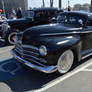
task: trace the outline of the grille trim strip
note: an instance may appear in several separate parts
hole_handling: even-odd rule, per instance
[[[31,61],[44,67],[44,65],[32,59],[29,59],[25,57],[24,59],[30,60]]]
[[[40,56],[39,49],[37,47],[30,45],[25,45],[21,43],[17,43],[15,49],[15,51],[19,54],[21,58],[26,59],[30,62],[31,61],[34,63],[36,63],[42,66],[43,66],[43,63],[47,64],[46,63],[48,62],[44,59],[39,57]]]
[[[19,61],[23,63],[31,68],[33,68],[39,71],[41,71],[47,73],[52,73],[56,71],[57,71],[57,66],[55,65],[56,66],[51,65],[53,66],[45,65],[43,66],[45,67],[42,67],[38,65],[33,64],[25,60],[18,56],[14,50],[11,50],[11,53],[14,57],[15,58]]]
[[[35,52],[24,50],[22,47],[21,49],[17,47],[15,48],[20,51],[20,52],[33,54],[38,56],[41,55]]]
[[[29,55],[22,53],[22,54],[24,57],[27,56],[31,58],[33,58],[38,61],[40,61],[40,59],[31,55]]]
[[[31,45],[22,45],[23,48],[30,48],[38,51],[40,50],[36,47]]]

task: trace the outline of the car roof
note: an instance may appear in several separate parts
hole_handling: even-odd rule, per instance
[[[36,11],[45,11],[43,10],[48,11],[57,11],[61,10],[64,11],[62,9],[56,8],[52,8],[46,7],[48,8],[34,8],[30,10],[31,12],[31,10]]]
[[[62,13],[59,14],[73,14],[85,16],[91,19],[92,19],[92,13],[79,11],[66,11]]]

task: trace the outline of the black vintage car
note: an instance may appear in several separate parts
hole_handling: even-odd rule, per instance
[[[26,65],[37,70],[47,73],[51,73],[57,71],[62,74],[66,73],[72,68],[73,64],[74,64],[92,53],[92,14],[88,13],[78,12],[63,12],[65,13],[61,13],[57,18],[57,19],[56,23],[45,25],[34,27],[28,29],[24,31],[24,33],[17,34],[16,38],[15,36],[16,45],[15,47],[11,52],[14,57],[15,58]]]
[[[58,13],[62,11],[63,10],[60,10],[56,8],[34,8],[36,9],[32,9],[25,12],[27,13],[25,13],[23,18],[18,19],[14,19],[13,21],[13,19],[9,19],[5,21],[5,20],[1,22],[0,21],[1,25],[1,29],[0,34],[3,39],[5,39],[5,41],[11,44],[14,44],[14,39],[13,38],[16,34],[17,32],[22,31],[23,31],[28,28],[36,25],[39,25],[51,23],[51,18],[56,16]]]

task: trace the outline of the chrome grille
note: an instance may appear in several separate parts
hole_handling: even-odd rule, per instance
[[[42,66],[45,66],[41,63],[43,63],[47,61],[42,58],[40,58],[39,49],[37,47],[30,45],[24,45],[20,42],[19,41],[16,45],[15,50],[19,55],[21,58],[26,60],[32,63],[32,62],[38,64]]]

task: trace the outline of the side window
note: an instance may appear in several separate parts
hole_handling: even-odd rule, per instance
[[[43,11],[39,11],[35,13],[35,17],[36,19],[44,17],[43,16]]]
[[[62,23],[67,23],[68,21],[67,16],[65,15],[61,15],[57,17],[57,22]]]
[[[72,23],[76,22],[76,18],[75,17],[71,17],[70,16],[69,21]]]
[[[56,17],[57,11],[48,11],[47,13],[48,17]]]
[[[34,11],[30,11],[30,15],[28,15],[32,18],[34,18]]]
[[[26,11],[24,15],[25,18],[33,18],[34,16],[34,11]]]

